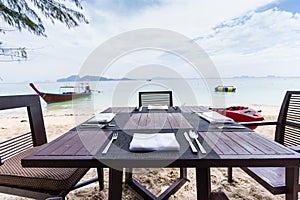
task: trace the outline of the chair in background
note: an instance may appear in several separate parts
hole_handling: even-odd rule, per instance
[[[259,125],[257,126],[266,125],[276,125],[275,137],[275,141],[295,151],[300,152],[300,91],[287,91],[280,110],[277,121],[265,122],[256,122],[240,123],[246,125]],[[284,167],[244,167],[243,170],[249,175],[271,192],[273,195],[280,194],[285,194],[290,190],[286,186],[286,171]],[[297,187],[297,193],[300,191],[299,178],[299,169],[296,174],[288,176],[288,181],[293,181],[295,189]],[[232,180],[232,170],[233,169],[229,168],[228,179],[230,183]],[[297,197],[298,194],[289,194]]]
[[[145,91],[143,92],[139,92],[139,107],[144,106],[152,105],[167,106],[173,106],[173,102],[172,91]]]
[[[126,183],[141,195],[143,198],[148,199],[166,199],[169,197],[181,188],[188,179],[187,178],[187,169],[185,168],[180,168],[180,177],[165,191],[158,197],[154,195],[135,180],[132,176],[132,169],[127,168],[126,171]],[[152,105],[165,106],[165,105],[171,107],[173,106],[173,102],[172,91],[147,91],[143,92],[139,92],[139,100],[138,98],[139,103],[139,107],[144,106]]]
[[[87,168],[23,168],[21,164],[21,159],[25,156],[35,151],[43,144],[47,143],[46,135],[41,107],[40,100],[38,95],[17,95],[15,96],[0,96],[0,110],[26,107],[27,109],[28,116],[31,132],[23,134],[11,139],[4,141],[0,143],[0,192],[15,195],[38,199],[44,199],[50,197],[61,197],[62,199],[72,190],[86,185],[99,180],[100,190],[103,190],[103,168],[98,169],[98,178],[94,178],[85,182],[78,183],[89,169]]]

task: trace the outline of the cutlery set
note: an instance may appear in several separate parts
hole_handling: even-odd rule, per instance
[[[192,142],[191,138],[195,140],[198,146],[200,151],[202,154],[206,154],[206,151],[199,141],[198,138],[198,133],[197,133],[192,130],[190,130],[189,133],[185,132],[184,131],[184,135],[190,146],[193,153],[197,153],[198,151]]]
[[[198,151],[196,147],[194,145],[192,141],[193,140],[195,140],[199,149],[202,154],[206,154],[207,153],[203,146],[201,144],[198,139],[199,136],[198,133],[192,130],[191,130],[187,133],[188,132],[184,132],[184,136],[186,140],[187,140],[191,149],[193,153],[197,153]],[[113,127],[116,125],[108,123],[102,124],[95,124],[87,123],[85,124],[81,124],[81,126],[91,126],[102,128],[109,127]],[[102,153],[102,154],[106,154],[108,150],[115,139],[116,140],[118,137],[118,132],[114,132],[111,139],[107,145],[104,149]],[[228,125],[223,124],[223,125],[216,126],[216,128],[221,129],[227,129],[225,128],[234,129],[242,129],[246,128],[244,126],[240,126]],[[144,106],[139,106],[141,107],[136,107],[136,111],[137,109],[140,113],[142,111],[143,107]],[[198,112],[194,111],[191,112],[194,113],[198,114]],[[175,105],[174,110],[178,109],[177,108]]]
[[[197,153],[198,151],[194,145],[193,145],[192,141],[188,135],[188,133],[186,132],[184,132],[184,135],[190,146],[193,153]]]
[[[198,139],[199,136],[198,133],[192,130],[191,130],[187,133],[188,132],[184,132],[184,136],[185,138],[188,142],[191,149],[193,153],[198,153],[198,151],[196,147],[194,145],[192,140],[195,140],[199,149],[202,154],[206,154],[207,153],[203,146],[201,144]],[[102,153],[102,154],[106,154],[112,143],[112,142],[118,138],[118,132],[114,132],[111,139],[107,145],[104,149]],[[242,126],[226,125],[225,124],[220,126],[216,126],[216,128],[221,129],[227,129],[225,128],[234,129],[243,129],[246,127]],[[102,128],[104,128],[108,126],[115,126],[115,125],[107,123],[108,124],[82,124],[82,126],[94,126]],[[142,106],[136,108],[137,110],[138,108],[140,112],[142,110],[143,106]],[[192,113],[196,113],[195,111]]]
[[[198,134],[195,132],[191,130],[190,129],[189,134],[186,132],[184,132],[184,135],[189,144],[191,148],[193,153],[197,153],[198,151],[194,145],[193,144],[191,138],[196,140],[196,142],[202,154],[206,154],[206,151],[201,144],[197,138],[198,138]],[[106,154],[108,151],[108,150],[115,139],[116,140],[118,137],[118,132],[114,132],[111,139],[102,152],[102,154]]]

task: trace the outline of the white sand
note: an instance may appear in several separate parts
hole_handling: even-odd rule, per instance
[[[212,191],[224,191],[230,199],[238,200],[242,199],[247,200],[265,200],[284,199],[284,195],[273,195],[261,186],[246,174],[240,168],[234,168],[234,182],[230,184],[227,181],[227,168],[212,168],[211,171]],[[138,171],[135,176],[139,181],[155,194],[159,194],[165,190],[170,183],[178,177],[179,169],[136,169]],[[47,134],[49,141],[59,136],[76,125],[79,121],[70,113],[63,111],[44,111],[44,117]],[[29,130],[27,123],[21,121],[28,120],[27,117],[20,114],[17,117],[9,115],[0,115],[1,120],[0,131],[0,141],[11,137],[17,133]],[[67,199],[108,199],[108,170],[105,168],[105,189],[99,192],[98,182],[76,190],[67,195]],[[188,177],[190,181],[185,184],[177,193],[170,198],[171,200],[180,199],[196,199],[195,176],[195,169],[188,169]],[[262,109],[262,114],[266,120],[277,120],[278,108],[267,107]],[[256,131],[269,138],[273,139],[274,135],[274,127],[270,126],[266,126],[262,127],[258,127]],[[142,199],[131,190],[126,185],[123,190],[123,199]],[[27,199],[9,195],[0,194],[0,199]],[[85,179],[96,176],[96,170],[92,168],[84,178]],[[86,118],[89,116],[83,116]]]

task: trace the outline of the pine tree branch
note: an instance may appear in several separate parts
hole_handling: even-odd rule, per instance
[[[9,60],[15,60],[17,57],[17,59],[19,62],[22,58],[22,60],[26,60],[27,58],[27,53],[26,48],[22,47],[17,47],[19,48],[0,48],[0,56],[3,57],[10,57]],[[6,60],[1,60],[4,61]]]
[[[42,36],[46,36],[45,29],[43,22],[39,16],[39,15],[43,15],[53,23],[57,20],[65,24],[69,28],[71,28],[79,25],[81,22],[88,23],[88,21],[82,13],[73,9],[66,7],[65,2],[70,2],[74,4],[78,9],[82,9],[81,0],[0,0],[0,20],[1,18],[10,26],[16,28],[20,31],[26,29],[30,32],[36,35]],[[3,44],[0,40],[0,52],[0,56],[5,57],[10,57],[13,62],[15,58],[22,59],[27,59],[27,54],[26,49],[22,47],[18,48],[5,48],[1,47]],[[0,27],[0,33],[5,33],[7,29]],[[0,62],[5,62],[5,60],[0,60]]]
[[[45,36],[45,29],[42,23],[40,18],[34,13],[34,11],[29,8],[25,5],[24,5],[27,10],[28,8],[27,13],[36,20],[37,20],[37,23],[32,20],[34,19],[31,19],[25,14],[21,11],[20,12],[21,7],[16,5],[13,6],[13,8],[17,8],[18,12],[6,6],[0,2],[0,14],[4,20],[5,21],[6,21],[8,25],[15,27],[19,30],[20,30],[21,32],[22,28],[26,28],[29,31],[35,34]],[[22,2],[22,1],[23,0],[19,1]]]
[[[38,35],[46,36],[45,31],[42,20],[34,10],[30,7],[26,0],[0,0],[0,17],[11,26],[18,28],[19,30],[26,29],[31,32]],[[82,13],[73,9],[67,8],[64,3],[60,3],[56,0],[30,0],[33,6],[43,15],[47,18],[53,23],[57,20],[65,24],[69,28],[71,28],[79,25],[80,22],[88,23],[88,21]],[[70,0],[68,1],[73,2],[78,9],[83,9],[79,1],[79,0]]]

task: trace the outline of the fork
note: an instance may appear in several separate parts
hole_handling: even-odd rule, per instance
[[[111,139],[105,148],[102,152],[102,154],[106,154],[114,139],[115,141],[118,137],[118,132],[114,132],[112,138]]]

